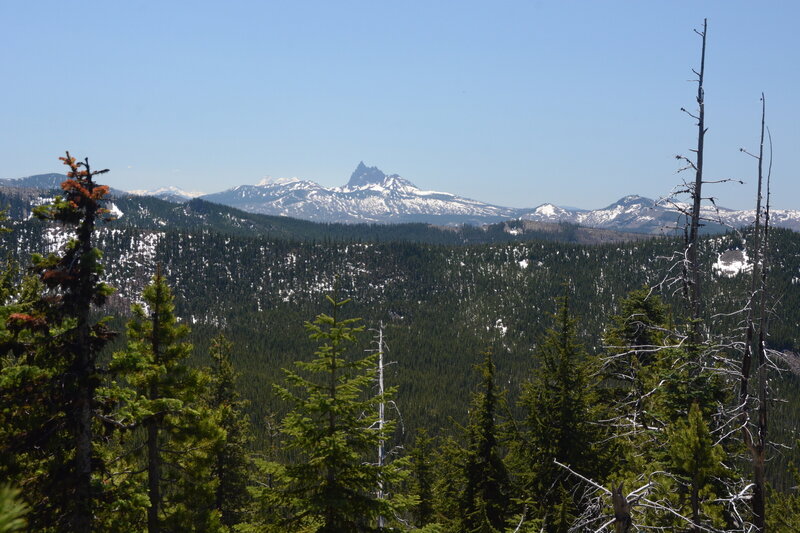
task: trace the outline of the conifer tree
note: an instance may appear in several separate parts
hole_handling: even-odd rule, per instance
[[[466,485],[461,498],[461,530],[465,532],[486,533],[500,532],[504,531],[510,512],[509,476],[501,455],[497,434],[496,415],[498,396],[495,390],[494,378],[495,368],[490,352],[484,353],[484,360],[478,368],[481,374],[480,392],[473,398],[474,412],[468,431],[469,443],[465,468]]]
[[[521,477],[531,504],[538,506],[540,518],[545,522],[544,530],[550,532],[566,532],[577,513],[581,511],[579,502],[572,489],[572,480],[566,478],[566,472],[555,464],[554,459],[590,479],[601,480],[610,469],[614,448],[607,444],[601,447],[597,444],[606,437],[607,430],[597,423],[602,417],[597,402],[596,374],[598,365],[594,357],[590,357],[576,338],[576,319],[570,315],[568,296],[560,297],[553,329],[548,330],[543,341],[535,350],[535,358],[539,366],[534,371],[533,379],[522,387],[520,402],[525,412],[525,426],[518,452],[528,467]]]
[[[409,454],[414,491],[418,498],[418,502],[413,509],[414,522],[417,527],[422,527],[432,522],[434,518],[434,511],[433,502],[434,498],[433,483],[434,483],[432,449],[433,439],[429,437],[426,429],[419,429],[414,445]]]
[[[469,452],[454,436],[449,435],[441,439],[435,451],[433,464],[434,468],[433,501],[435,524],[441,524],[448,533],[460,531],[461,521],[461,506],[466,484],[466,458]]]
[[[607,353],[602,370],[606,380],[602,393],[614,413],[613,424],[617,433],[626,435],[630,439],[634,438],[643,430],[660,425],[659,420],[653,420],[653,397],[651,390],[659,380],[660,362],[667,347],[666,323],[668,311],[659,296],[646,289],[634,290],[620,302],[618,314],[613,316],[604,338]]]
[[[214,504],[215,484],[211,478],[214,450],[222,435],[212,410],[204,404],[209,378],[207,373],[187,365],[193,346],[184,340],[189,332],[189,327],[178,323],[171,291],[160,269],[142,293],[143,304],[133,304],[133,318],[128,324],[128,349],[114,356],[114,367],[119,370],[126,369],[129,382],[137,389],[139,396],[128,409],[138,413],[139,425],[143,430],[144,452],[141,459],[144,464],[148,496],[147,531],[151,533],[162,531],[213,531],[219,529],[219,517]]]
[[[670,427],[667,432],[669,452],[667,464],[668,470],[674,475],[675,483],[674,489],[678,496],[680,513],[691,518],[693,531],[702,531],[709,527],[724,527],[722,508],[720,503],[713,503],[717,496],[713,479],[726,476],[723,461],[726,455],[721,445],[714,443],[698,403],[693,403],[686,419],[679,420]]]
[[[96,184],[94,178],[108,170],[93,171],[87,159],[80,163],[68,153],[61,160],[69,167],[68,178],[61,185],[64,195],[34,210],[36,217],[58,223],[71,237],[60,253],[43,256],[34,253],[32,269],[39,279],[28,279],[19,298],[6,310],[0,340],[0,351],[8,355],[0,370],[0,394],[4,399],[3,455],[12,454],[17,473],[26,471],[23,493],[34,504],[29,516],[31,527],[40,529],[53,528],[85,532],[91,531],[101,493],[94,479],[103,466],[96,448],[99,376],[98,354],[113,335],[104,320],[94,321],[92,309],[102,306],[113,291],[102,279],[101,253],[95,246],[95,226],[109,211],[101,205],[109,187]]]
[[[224,436],[217,445],[211,474],[217,481],[215,492],[215,506],[219,513],[222,524],[229,529],[242,522],[250,503],[250,498],[247,489],[251,476],[251,464],[248,449],[252,441],[249,419],[243,411],[246,402],[240,399],[236,386],[237,375],[231,361],[232,343],[221,333],[211,341],[210,353],[213,360],[210,402],[210,406],[217,410],[220,427],[224,432]]]
[[[286,370],[286,385],[275,387],[279,394],[292,408],[282,421],[285,449],[296,461],[287,465],[279,482],[279,491],[287,515],[282,530],[323,532],[328,533],[377,531],[376,523],[379,515],[391,519],[403,505],[398,497],[387,494],[381,499],[375,497],[380,485],[389,490],[403,475],[397,460],[381,466],[374,462],[374,450],[393,428],[389,422],[380,431],[377,424],[377,405],[386,398],[368,395],[368,391],[374,381],[376,353],[360,359],[348,356],[348,348],[356,342],[357,336],[364,328],[356,325],[359,319],[340,319],[341,308],[348,302],[327,297],[332,313],[318,315],[314,321],[306,323],[310,338],[320,343],[314,359],[308,362],[295,362],[296,370]]]

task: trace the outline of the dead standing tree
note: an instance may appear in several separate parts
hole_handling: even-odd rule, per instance
[[[697,145],[693,157],[675,156],[685,164],[679,171],[693,171],[694,181],[684,180],[683,184],[674,191],[669,201],[685,222],[683,229],[685,238],[684,246],[662,284],[668,289],[678,287],[685,294],[687,329],[686,334],[676,331],[664,332],[664,345],[620,346],[624,353],[610,356],[622,360],[623,368],[629,354],[648,353],[654,354],[669,348],[685,351],[688,357],[684,360],[690,380],[719,370],[719,360],[726,343],[709,343],[709,331],[703,327],[702,272],[699,253],[700,231],[704,221],[711,218],[703,215],[703,202],[709,202],[716,208],[715,198],[703,196],[703,184],[720,183],[735,180],[725,179],[709,181],[703,178],[705,135],[708,130],[705,121],[705,98],[704,91],[707,20],[704,20],[702,31],[694,30],[702,39],[700,69],[693,71],[697,78],[697,112],[691,113],[684,108],[680,109],[697,121]],[[712,526],[710,521],[701,515],[698,507],[693,508],[691,516],[667,499],[650,500],[648,496],[662,484],[679,483],[673,473],[663,471],[641,476],[638,480],[644,484],[626,497],[619,487],[612,492],[605,489],[600,490],[612,502],[615,516],[597,531],[612,525],[620,532],[635,528],[637,506],[683,523],[692,531],[723,531]],[[750,497],[750,486],[740,480],[725,482],[727,497],[718,497],[708,503],[725,507],[732,518],[724,531],[741,531],[749,526],[741,518],[738,510]],[[711,430],[725,438],[726,417],[719,413],[713,418],[719,426]],[[688,195],[690,202],[681,203],[673,199],[679,195]],[[656,394],[665,383],[663,379],[647,395]],[[584,525],[599,519],[597,515],[584,517]],[[636,416],[627,418],[633,421],[632,432],[637,433]],[[634,372],[629,376],[634,382],[636,376]]]
[[[768,363],[765,346],[767,323],[767,295],[769,208],[769,193],[772,159],[770,154],[770,166],[766,178],[766,208],[762,211],[761,203],[764,178],[763,165],[764,161],[765,121],[765,98],[763,92],[761,98],[762,108],[759,152],[757,156],[743,149],[741,151],[757,159],[757,186],[756,209],[754,228],[754,252],[750,296],[746,311],[745,328],[745,337],[741,367],[740,394],[739,392],[740,420],[743,440],[751,456],[753,471],[753,493],[752,502],[753,524],[758,532],[765,532],[766,507],[765,500],[766,482],[765,475],[767,440],[767,367]],[[752,398],[751,389],[756,390],[757,402],[755,432],[750,421]],[[751,388],[753,350],[758,358],[754,384]]]
[[[684,109],[683,111],[697,119],[698,132],[697,147],[695,151],[695,163],[691,162],[689,158],[682,156],[695,170],[695,178],[694,185],[690,188],[692,204],[689,233],[686,245],[687,274],[690,315],[693,320],[692,331],[694,340],[697,341],[699,325],[698,321],[701,315],[701,294],[700,271],[698,260],[698,240],[700,224],[700,212],[702,197],[704,150],[704,141],[707,130],[705,123],[704,92],[705,56],[706,51],[707,19],[704,19],[702,32],[695,30],[702,38],[702,47],[700,71],[693,70],[698,77],[698,86],[697,97],[698,113],[696,117]]]

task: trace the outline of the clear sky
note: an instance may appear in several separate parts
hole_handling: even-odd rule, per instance
[[[0,177],[16,177],[63,170],[56,158],[66,150],[112,170],[106,181],[118,189],[151,189],[169,185],[211,193],[268,176],[308,178],[327,186],[343,185],[359,161],[405,177],[424,189],[442,190],[505,206],[532,207],[545,202],[589,208],[602,207],[627,194],[663,196],[680,180],[674,154],[687,153],[697,139],[694,124],[679,108],[695,109],[692,68],[699,67],[700,39],[692,31],[709,18],[706,88],[708,178],[741,178],[749,184],[717,186],[712,190],[722,205],[740,209],[753,205],[755,163],[738,149],[757,150],[761,91],[766,92],[768,121],[774,138],[773,205],[800,209],[800,1],[611,1],[275,1],[8,1],[0,1]]]

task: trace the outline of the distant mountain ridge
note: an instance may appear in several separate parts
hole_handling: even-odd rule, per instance
[[[317,222],[334,223],[377,223],[386,224],[416,222],[446,226],[465,224],[479,226],[517,219],[535,222],[557,223],[564,222],[587,227],[647,234],[674,234],[682,225],[682,219],[677,206],[636,195],[629,195],[601,209],[588,210],[562,207],[547,203],[534,208],[513,208],[494,205],[444,192],[425,190],[397,174],[388,175],[375,166],[367,166],[363,161],[358,164],[345,186],[325,187],[313,181],[299,178],[267,178],[254,185],[240,185],[224,191],[211,194],[190,193],[174,187],[167,187],[153,191],[132,191],[132,194],[152,196],[175,203],[182,203],[196,198],[253,213],[288,217]],[[703,211],[705,232],[717,232],[753,224],[755,210],[735,210],[707,205]],[[65,176],[60,174],[45,174],[14,180],[8,179],[0,180],[0,187],[57,188]],[[772,210],[770,219],[773,225],[800,231],[800,210]],[[126,195],[124,191],[112,191],[119,197]]]
[[[513,208],[494,205],[458,196],[452,193],[423,190],[397,174],[388,175],[375,166],[370,167],[361,161],[345,186],[326,188],[312,181],[295,178],[266,180],[254,186],[246,185],[200,197],[208,201],[238,208],[249,212],[285,216],[321,222],[367,222],[386,223],[421,222],[444,225],[472,224],[477,225],[491,224],[514,219],[554,223],[565,222],[587,227],[648,234],[673,234],[683,226],[678,206],[635,195],[626,196],[604,208],[591,210],[561,207],[546,203],[534,208]],[[703,208],[704,232],[718,232],[751,224],[755,216],[754,210],[739,211],[708,205]],[[800,210],[773,210],[771,218],[774,225],[800,231]]]

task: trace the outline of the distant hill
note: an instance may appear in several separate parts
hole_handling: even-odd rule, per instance
[[[0,186],[19,188],[59,189],[61,184],[67,177],[65,174],[49,173],[13,179],[11,178],[0,179]]]

